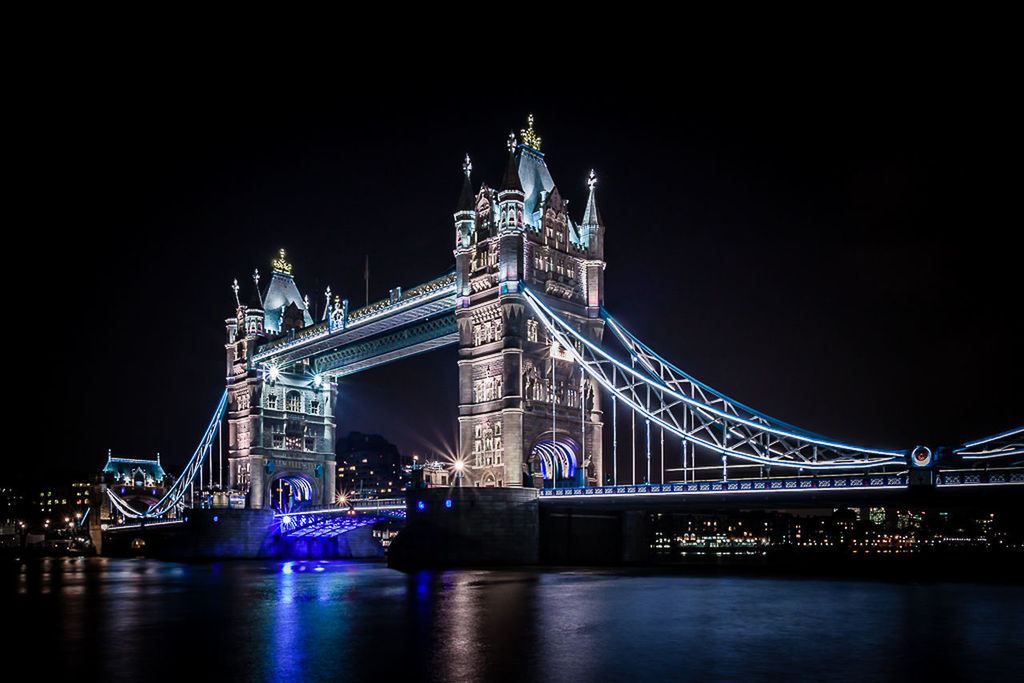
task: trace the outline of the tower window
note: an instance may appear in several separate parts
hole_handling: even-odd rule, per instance
[[[286,394],[286,410],[292,412],[301,412],[301,397],[298,391],[291,391]]]
[[[266,407],[273,409],[278,409],[278,396],[273,393],[269,393],[266,397]]]
[[[527,320],[527,340],[530,342],[538,342],[538,324],[536,320]]]

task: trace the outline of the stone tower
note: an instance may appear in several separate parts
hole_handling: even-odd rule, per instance
[[[333,380],[313,374],[304,360],[285,367],[260,367],[252,361],[261,346],[294,337],[295,332],[313,323],[305,301],[300,295],[282,249],[279,258],[274,260],[271,280],[264,294],[259,290],[259,273],[255,271],[253,294],[247,306],[240,303],[237,280],[233,286],[237,306],[235,317],[227,320],[227,454],[229,465],[229,488],[247,493],[247,507],[287,510],[300,506],[328,504],[334,502],[335,466],[335,429],[334,414],[338,387]]]
[[[465,486],[578,486],[599,484],[602,474],[602,415],[595,386],[566,354],[550,343],[545,330],[532,316],[521,292],[520,281],[597,344],[604,333],[599,309],[603,303],[604,229],[596,203],[593,171],[589,180],[589,195],[583,221],[578,225],[569,218],[567,204],[550,176],[531,117],[519,143],[510,133],[506,168],[497,192],[483,183],[475,194],[470,181],[471,165],[467,155],[462,190],[454,216],[459,342],[459,457],[464,463]]]

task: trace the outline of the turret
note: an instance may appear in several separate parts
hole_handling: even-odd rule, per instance
[[[516,141],[514,133],[510,132],[507,144],[509,153],[505,171],[498,194],[499,212],[497,224],[499,233],[509,230],[522,230],[524,226],[523,217],[524,195],[523,189],[519,175],[519,169],[516,157]]]
[[[587,180],[589,194],[586,209],[580,229],[582,246],[587,250],[588,258],[583,263],[583,286],[587,307],[588,317],[595,318],[599,316],[599,311],[604,302],[603,292],[604,250],[604,225],[597,207],[595,190],[597,181],[595,173],[592,169]]]
[[[594,170],[591,170],[587,181],[589,195],[583,220],[580,227],[582,244],[592,257],[603,260],[604,256],[603,234],[604,228],[596,203],[595,190],[597,180]]]

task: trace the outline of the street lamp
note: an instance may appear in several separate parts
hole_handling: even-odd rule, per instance
[[[463,476],[463,472],[465,465],[463,460],[459,459],[454,462],[454,467],[456,471],[457,482],[459,487],[461,487],[461,481]]]

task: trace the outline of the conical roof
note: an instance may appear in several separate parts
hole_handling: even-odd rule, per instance
[[[520,178],[519,165],[516,158],[515,148],[513,145],[510,149],[508,159],[500,188],[500,192],[512,191],[523,192],[523,186]]]
[[[456,209],[456,212],[471,211],[474,209],[474,197],[471,185],[470,177],[472,166],[468,153],[463,164],[464,179],[460,195]]]
[[[593,170],[592,170],[588,179],[589,195],[582,225],[589,226],[597,226],[602,225],[601,219],[596,202],[595,192],[596,182],[596,177]]]
[[[311,315],[306,309],[303,299],[296,285],[292,275],[278,270],[273,271],[271,281],[263,298],[265,314],[265,328],[270,332],[279,332],[281,328],[281,312],[288,304],[293,303],[303,312],[303,317],[306,325],[311,325],[313,321]]]

